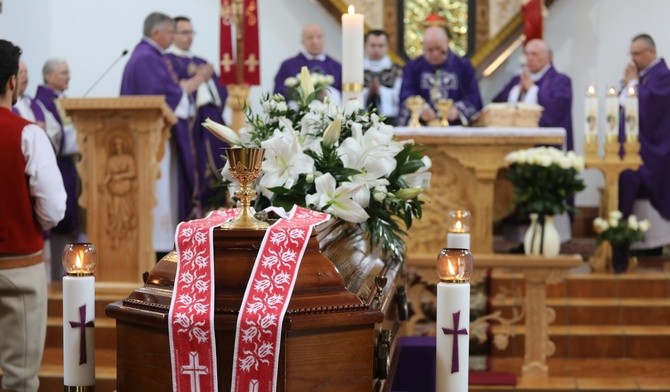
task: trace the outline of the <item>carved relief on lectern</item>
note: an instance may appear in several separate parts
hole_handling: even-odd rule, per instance
[[[128,135],[121,132],[110,132],[105,141],[107,157],[102,160],[104,167],[104,177],[98,187],[99,195],[103,201],[104,209],[104,215],[107,220],[106,225],[106,232],[111,241],[112,249],[124,250],[124,239],[135,237],[138,224],[138,217],[136,209],[137,185],[137,167],[135,159],[133,142]]]
[[[408,238],[408,254],[438,254],[440,250],[445,244],[447,232],[445,221],[447,211],[457,209],[473,210],[472,204],[475,200],[472,196],[476,189],[476,180],[471,171],[461,165],[453,158],[447,155],[447,145],[429,149],[428,153],[432,161],[431,171],[432,175],[430,187],[426,194],[426,203],[421,221],[417,221],[412,227],[411,234]],[[443,240],[436,243],[436,232],[442,233],[437,237]]]

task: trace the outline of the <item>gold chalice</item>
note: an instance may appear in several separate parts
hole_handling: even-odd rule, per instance
[[[411,114],[409,122],[407,127],[421,127],[421,124],[419,120],[421,113],[425,103],[425,100],[421,96],[415,95],[417,96],[412,96],[408,97],[405,101],[405,106],[409,109]]]
[[[240,229],[262,230],[269,227],[268,223],[260,221],[253,216],[250,209],[250,203],[256,192],[251,186],[260,173],[265,149],[261,148],[226,148],[226,151],[232,176],[239,181],[240,187],[234,194],[240,199],[241,207],[241,211],[237,218],[221,225],[221,228],[229,230]]]
[[[441,121],[440,122],[440,126],[445,127],[449,126],[448,118],[448,114],[453,105],[453,101],[454,100],[450,99],[441,98],[437,100],[435,104],[440,114]]]

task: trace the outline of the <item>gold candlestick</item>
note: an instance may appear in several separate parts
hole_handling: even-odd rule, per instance
[[[437,100],[436,105],[440,114],[440,126],[445,127],[449,126],[448,114],[453,105],[453,99],[448,99],[441,98]]]
[[[405,106],[410,110],[411,116],[408,125],[410,127],[421,127],[421,124],[419,120],[425,101],[422,97],[417,95],[418,96],[414,96],[408,97],[405,101]]]
[[[251,186],[260,173],[265,149],[261,148],[227,148],[226,152],[229,162],[230,170],[234,178],[238,180],[240,184],[240,189],[234,193],[240,199],[241,205],[241,211],[237,218],[221,225],[222,229],[232,230],[237,229],[242,229],[263,230],[269,227],[268,223],[257,220],[251,212],[250,205],[251,199],[255,196],[256,192]]]
[[[619,155],[620,149],[620,144],[617,135],[609,134],[606,136],[605,151],[605,159],[609,161],[620,161],[621,159]]]

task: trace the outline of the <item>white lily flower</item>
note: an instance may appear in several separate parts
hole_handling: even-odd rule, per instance
[[[311,173],[315,170],[314,165],[314,160],[303,152],[298,142],[298,140],[292,132],[282,132],[276,131],[274,135],[269,139],[261,143],[261,146],[266,149],[265,156],[262,164],[262,168],[264,175],[260,182],[261,185],[267,188],[282,186],[286,188],[291,188],[298,179],[300,174],[307,173]]]
[[[242,142],[238,134],[230,128],[222,124],[220,124],[208,118],[201,124],[201,125],[210,131],[216,137],[232,146],[242,146]]]
[[[349,222],[360,223],[364,222],[370,217],[361,206],[352,200],[352,196],[358,191],[358,187],[348,184],[343,184],[336,188],[336,181],[329,172],[315,179],[316,193],[312,195],[307,195],[306,199],[306,203],[337,217]]]
[[[325,129],[323,136],[323,145],[328,146],[335,144],[339,141],[342,125],[342,117],[337,116],[329,126]]]
[[[300,78],[300,86],[303,92],[305,98],[314,92],[314,87],[309,71],[307,67],[303,66],[301,69]]]

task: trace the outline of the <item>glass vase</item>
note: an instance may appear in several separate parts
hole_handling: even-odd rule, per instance
[[[534,213],[530,215],[531,223],[524,237],[524,250],[526,255],[540,255],[549,257],[558,255],[560,252],[560,239],[558,231],[554,223],[554,216],[544,216]]]

